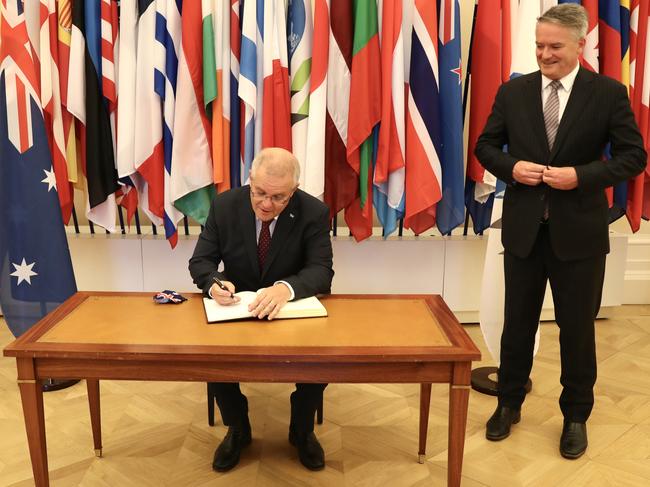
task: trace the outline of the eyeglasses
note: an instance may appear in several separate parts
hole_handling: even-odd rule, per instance
[[[251,196],[254,200],[261,201],[268,199],[274,204],[281,205],[287,203],[290,199],[293,193],[289,196],[281,195],[267,195],[266,193],[250,189]]]

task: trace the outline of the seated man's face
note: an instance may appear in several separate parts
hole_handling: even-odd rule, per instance
[[[256,217],[263,221],[268,221],[274,218],[284,210],[297,187],[294,182],[293,176],[288,173],[282,176],[268,174],[263,166],[256,172],[254,180],[251,176],[250,187],[250,191],[252,207]]]

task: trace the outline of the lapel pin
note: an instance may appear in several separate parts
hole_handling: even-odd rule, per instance
[[[290,218],[294,218],[294,214],[293,213],[289,213]]]

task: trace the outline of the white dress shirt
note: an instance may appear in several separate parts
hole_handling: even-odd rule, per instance
[[[558,120],[561,121],[563,113],[565,109],[576,77],[580,66],[578,62],[576,66],[569,74],[559,80],[562,86],[557,90],[559,101],[559,107]],[[543,75],[542,76],[542,107],[544,108],[552,89],[550,85],[553,80]]]

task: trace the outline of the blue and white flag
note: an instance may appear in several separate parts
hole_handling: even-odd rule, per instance
[[[240,71],[238,94],[244,104],[243,114],[244,120],[244,139],[243,158],[241,172],[241,185],[247,184],[253,158],[261,150],[262,122],[263,71],[264,25],[264,2],[260,0],[250,0],[243,3],[242,24]]]
[[[440,91],[442,152],[441,156],[442,174],[442,199],[437,203],[436,218],[437,229],[445,236],[464,221],[464,179],[463,134],[461,81],[462,77],[460,26],[460,8],[458,0],[439,0],[439,28],[438,32]]]
[[[164,209],[163,220],[165,235],[173,249],[176,245],[178,238],[177,223],[183,218],[183,214],[174,207],[171,192],[171,179],[173,131],[175,112],[175,103],[179,56],[181,40],[181,10],[182,2],[178,0],[159,0],[156,5],[155,30],[155,49],[153,53],[154,59],[154,91],[160,98],[162,102],[162,132],[164,163]]]

